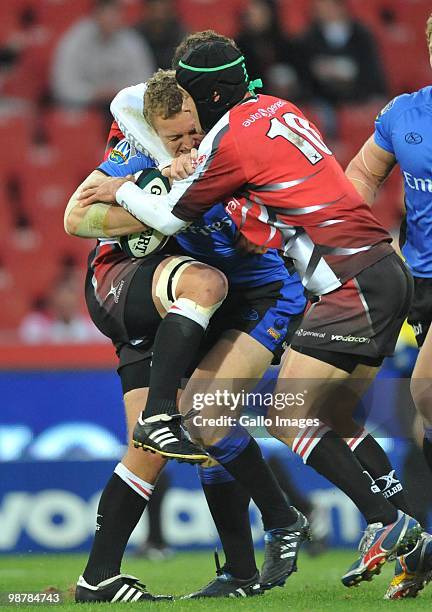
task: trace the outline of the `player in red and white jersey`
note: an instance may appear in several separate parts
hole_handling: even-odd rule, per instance
[[[255,95],[244,66],[244,58],[235,46],[220,42],[201,44],[182,55],[177,72],[177,81],[185,92],[184,109],[189,110],[206,133],[189,177],[174,183],[170,193],[164,197],[145,194],[130,181],[113,181],[98,188],[88,188],[81,196],[83,205],[98,201],[117,202],[144,223],[166,234],[174,233],[199,216],[216,201],[223,199],[242,233],[258,245],[280,248],[293,261],[313,301],[282,366],[276,392],[287,392],[287,379],[302,379],[300,386],[307,389],[307,399],[300,405],[290,407],[288,415],[275,413],[271,433],[291,446],[305,461],[347,494],[362,512],[369,526],[359,557],[342,579],[347,587],[372,577],[401,544],[415,543],[421,529],[411,516],[401,486],[390,501],[374,482],[391,471],[387,458],[373,437],[361,431],[343,429],[339,407],[349,413],[375,374],[384,357],[391,354],[412,298],[412,280],[405,266],[390,246],[390,236],[379,224],[347,179],[316,129],[295,106],[282,99]],[[276,417],[320,416],[323,420],[309,427],[280,426]],[[352,388],[347,379],[364,378]]]
[[[171,200],[172,214],[186,221],[192,221],[206,209],[207,203],[215,201],[219,197],[229,198],[226,205],[228,212],[246,237],[256,244],[277,248],[293,259],[307,289],[317,295],[328,293],[366,267],[392,252],[389,234],[382,228],[351,184],[347,181],[341,168],[316,129],[296,106],[286,101],[270,96],[259,95],[246,98],[221,118],[207,136],[205,146],[200,148],[197,168],[189,181],[182,181]]]

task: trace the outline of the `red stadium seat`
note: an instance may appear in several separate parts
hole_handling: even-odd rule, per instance
[[[56,109],[46,113],[42,120],[48,138],[48,142],[60,151],[63,159],[70,163],[73,170],[77,169],[82,175],[86,175],[99,164],[103,156],[106,140],[105,125],[101,114],[95,111],[79,111]]]
[[[10,40],[11,35],[20,29],[20,17],[22,10],[28,6],[27,0],[13,0],[13,2],[3,2],[0,6],[0,45],[1,45]]]
[[[10,234],[13,228],[12,203],[8,201],[8,197],[6,187],[6,181],[0,176],[0,234],[2,237],[7,236]]]
[[[8,173],[16,171],[16,168],[22,166],[22,159],[25,152],[29,147],[32,139],[32,112],[26,110],[20,111],[6,110],[0,112],[0,141],[2,144],[2,153],[0,157],[0,177],[4,177]]]
[[[296,0],[280,0],[279,5],[279,12],[282,23],[282,28],[286,31],[294,35],[298,34],[305,30],[309,24],[310,6],[310,0],[304,0],[300,3]]]
[[[33,0],[40,23],[46,26],[52,27],[59,35],[69,28],[79,19],[86,17],[89,13],[93,5],[92,0]]]
[[[3,287],[0,281],[0,298],[2,305],[0,312],[0,341],[3,342],[15,341],[16,328],[18,327],[24,316],[28,312],[30,305],[27,294],[21,290],[19,284],[13,287]],[[13,299],[10,297],[13,291]],[[0,278],[2,273],[0,272]]]
[[[71,195],[79,183],[81,176],[79,170],[69,165],[64,159],[58,149],[49,147],[34,147],[27,152],[25,170],[20,176],[22,197],[22,203],[28,215],[35,220],[44,220],[47,224],[50,216],[62,215],[66,204]]]
[[[379,101],[366,104],[358,105],[347,105],[338,110],[338,117],[339,135],[342,142],[348,144],[350,148],[358,150],[361,146],[374,131],[374,120],[379,111],[383,106],[382,102]]]
[[[229,36],[233,36],[239,28],[239,15],[242,9],[245,5],[245,0],[231,0],[228,2],[224,2],[222,8],[220,0],[177,0],[177,7],[179,15],[186,26],[191,31],[196,31],[208,29],[215,29],[220,33]]]
[[[399,228],[402,217],[404,213],[403,192],[403,188],[402,179],[398,167],[396,167],[379,192],[376,202],[373,208],[373,212],[381,223],[389,230],[393,230]]]
[[[431,73],[428,54],[424,41],[420,44],[413,32],[405,29],[390,33],[380,39],[380,46],[388,80],[392,93],[397,94],[414,90],[429,84]]]

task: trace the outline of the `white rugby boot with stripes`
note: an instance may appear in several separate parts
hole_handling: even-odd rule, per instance
[[[75,595],[75,601],[78,603],[88,603],[105,602],[110,603],[125,602],[132,603],[144,601],[150,601],[173,600],[173,596],[163,595],[153,595],[147,591],[145,585],[139,582],[139,579],[133,576],[124,574],[121,574],[105,580],[95,586],[88,584],[82,576],[78,579]]]
[[[180,462],[187,462],[192,464],[201,463],[207,460],[210,456],[205,451],[191,440],[187,432],[182,425],[182,418],[180,414],[172,415],[163,414],[154,416],[147,418],[143,418],[143,412],[139,417],[133,433],[133,442],[136,449],[140,447],[144,450],[160,454],[168,459],[175,459]]]

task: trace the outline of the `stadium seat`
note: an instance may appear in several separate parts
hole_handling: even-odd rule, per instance
[[[370,103],[358,105],[349,105],[342,107],[338,110],[338,118],[339,134],[340,140],[351,148],[358,150],[360,147],[374,131],[374,119],[384,104],[380,101],[371,101]]]
[[[14,280],[13,291],[19,286],[21,294],[25,295],[27,302],[30,303],[35,299],[45,295],[56,278],[59,272],[60,268],[58,261],[55,257],[47,257],[41,243],[41,248],[37,249],[27,250],[17,249],[12,242],[4,254],[4,262],[6,270],[8,270]]]
[[[196,31],[208,29],[215,29],[220,33],[229,36],[234,36],[239,28],[239,16],[245,4],[245,0],[232,0],[223,3],[223,10],[219,0],[177,0],[177,8],[179,15],[186,26],[191,31]]]
[[[45,113],[42,119],[48,142],[61,152],[62,158],[70,163],[73,171],[76,169],[82,175],[87,175],[101,160],[105,146],[106,136],[104,122],[100,112],[88,110],[82,111],[74,110],[54,109]]]
[[[44,25],[51,27],[60,35],[69,28],[79,19],[86,17],[92,8],[92,0],[61,0],[33,0],[38,17],[39,22]]]
[[[2,237],[7,236],[10,234],[13,228],[13,223],[12,210],[13,202],[9,202],[6,187],[6,183],[5,178],[0,176],[0,234]]]
[[[13,2],[3,3],[0,9],[0,45],[2,45],[10,40],[11,35],[20,29],[20,15],[23,8],[28,4],[26,0],[13,0]]]
[[[11,342],[15,341],[16,329],[26,313],[28,312],[30,306],[26,293],[21,291],[19,283],[14,283],[11,287],[2,286],[0,281],[0,299],[2,303],[2,307],[0,313],[0,342]],[[10,297],[13,291],[13,301]],[[0,269],[0,278],[2,273]]]
[[[310,6],[310,0],[304,0],[300,3],[296,0],[279,0],[279,13],[281,18],[283,31],[284,30],[293,35],[299,34],[307,28],[309,22]]]
[[[0,158],[0,177],[4,177],[8,173],[16,171],[17,167],[21,167],[23,155],[30,145],[32,137],[32,112],[28,110],[17,111],[9,110],[0,111],[0,142],[2,142],[3,149]]]
[[[380,190],[375,204],[373,209],[374,213],[380,222],[390,231],[399,228],[402,216],[404,212],[402,179],[398,168],[396,167],[384,184]]]

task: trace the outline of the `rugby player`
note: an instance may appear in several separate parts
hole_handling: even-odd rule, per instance
[[[420,351],[412,375],[411,390],[415,405],[423,420],[424,428],[423,451],[428,466],[432,470],[432,314],[432,229],[430,221],[432,213],[432,179],[430,175],[430,155],[432,150],[429,135],[432,124],[430,105],[432,101],[432,87],[428,86],[413,93],[398,96],[388,103],[379,114],[375,122],[375,131],[347,167],[346,174],[360,195],[371,207],[374,203],[377,192],[394,167],[398,163],[404,182],[406,214],[402,251],[406,262],[414,278],[414,298],[408,314],[408,322],[412,325]],[[396,563],[395,574],[386,596],[391,599],[415,595],[432,577],[432,537],[424,532],[416,547],[408,553],[399,557]],[[432,14],[427,21],[426,32],[427,44],[432,64]]]
[[[279,249],[292,260],[313,300],[282,365],[277,391],[285,391],[284,379],[301,379],[308,375],[308,393],[304,404],[291,411],[291,416],[315,416],[322,410],[331,414],[335,396],[341,403],[346,393],[347,381],[356,376],[371,380],[386,356],[391,354],[412,298],[412,277],[390,245],[391,237],[378,223],[346,177],[317,130],[295,106],[282,99],[254,94],[255,83],[249,82],[241,52],[231,43],[206,42],[185,51],[175,75],[184,93],[183,109],[193,114],[197,126],[207,133],[200,146],[192,174],[187,178],[175,181],[168,196],[145,194],[130,181],[120,180],[85,189],[80,197],[84,206],[99,201],[120,204],[142,222],[167,234],[173,234],[197,219],[218,200],[226,200],[226,209],[246,237],[254,244]],[[284,441],[311,466],[346,493],[358,507],[368,524],[359,557],[341,579],[347,587],[371,578],[380,571],[381,565],[402,546],[413,546],[419,538],[421,527],[410,515],[403,494],[390,501],[369,481],[373,464],[381,466],[387,459],[371,436],[361,433],[352,436],[350,445],[363,449],[362,463],[337,432],[321,422],[304,430],[274,428],[271,433]]]
[[[190,597],[243,596],[257,594],[260,580],[268,588],[283,583],[296,566],[298,547],[307,534],[307,523],[303,516],[288,507],[256,444],[244,430],[239,428],[217,441],[211,451],[228,469],[216,464],[200,468],[201,481],[225,551],[226,563],[212,582]],[[238,254],[235,246],[236,228],[221,205],[216,205],[204,220],[176,239],[185,251],[219,265],[229,276],[231,291],[220,317],[212,324],[207,342],[211,347],[197,368],[203,377],[254,379],[260,378],[274,357],[278,358],[302,315],[305,303],[302,286],[298,278],[289,276],[283,262],[274,250],[260,256]],[[142,230],[144,226],[123,209],[97,205],[93,210],[79,208],[74,195],[65,214],[66,229],[72,234],[94,238],[93,230],[106,237],[99,249],[109,243],[97,262],[91,254],[86,294],[90,312],[99,328],[116,342],[120,360],[119,373],[122,381],[129,432],[136,421],[145,401],[149,379],[151,329],[138,312],[148,307],[146,294],[151,295],[151,275],[144,278],[135,272],[124,302],[111,309],[107,326],[104,302],[95,299],[94,276],[98,277],[98,267],[111,263],[110,275],[125,275],[119,265],[131,270],[140,265],[157,267],[158,263],[124,259],[116,240],[107,237],[122,231],[128,233]],[[129,577],[120,574],[120,563],[127,540],[146,504],[164,460],[161,455],[143,455],[133,447],[129,433],[129,449],[103,493],[98,511],[100,520],[89,562],[78,584],[76,600],[126,600],[139,585]],[[144,92],[145,115],[173,157],[193,147],[198,137],[189,113],[181,112],[182,98],[173,73],[159,71],[147,84],[126,89],[114,100],[112,108],[119,123],[130,131],[129,140],[139,143],[147,124],[142,114]],[[149,163],[149,156],[132,148],[115,122],[108,138],[112,148],[103,164],[89,179],[107,180],[105,175],[126,175],[144,169]],[[251,495],[261,509],[266,533],[266,558],[261,576],[257,576],[248,513]],[[114,322],[122,320],[129,307],[135,313],[137,330],[134,336],[148,335],[148,342],[130,344],[132,339],[123,333],[120,337]],[[104,225],[96,219],[97,230],[89,229],[90,222],[96,213],[105,215]],[[235,481],[232,473],[246,486],[247,490]],[[285,555],[288,544],[293,555]]]

